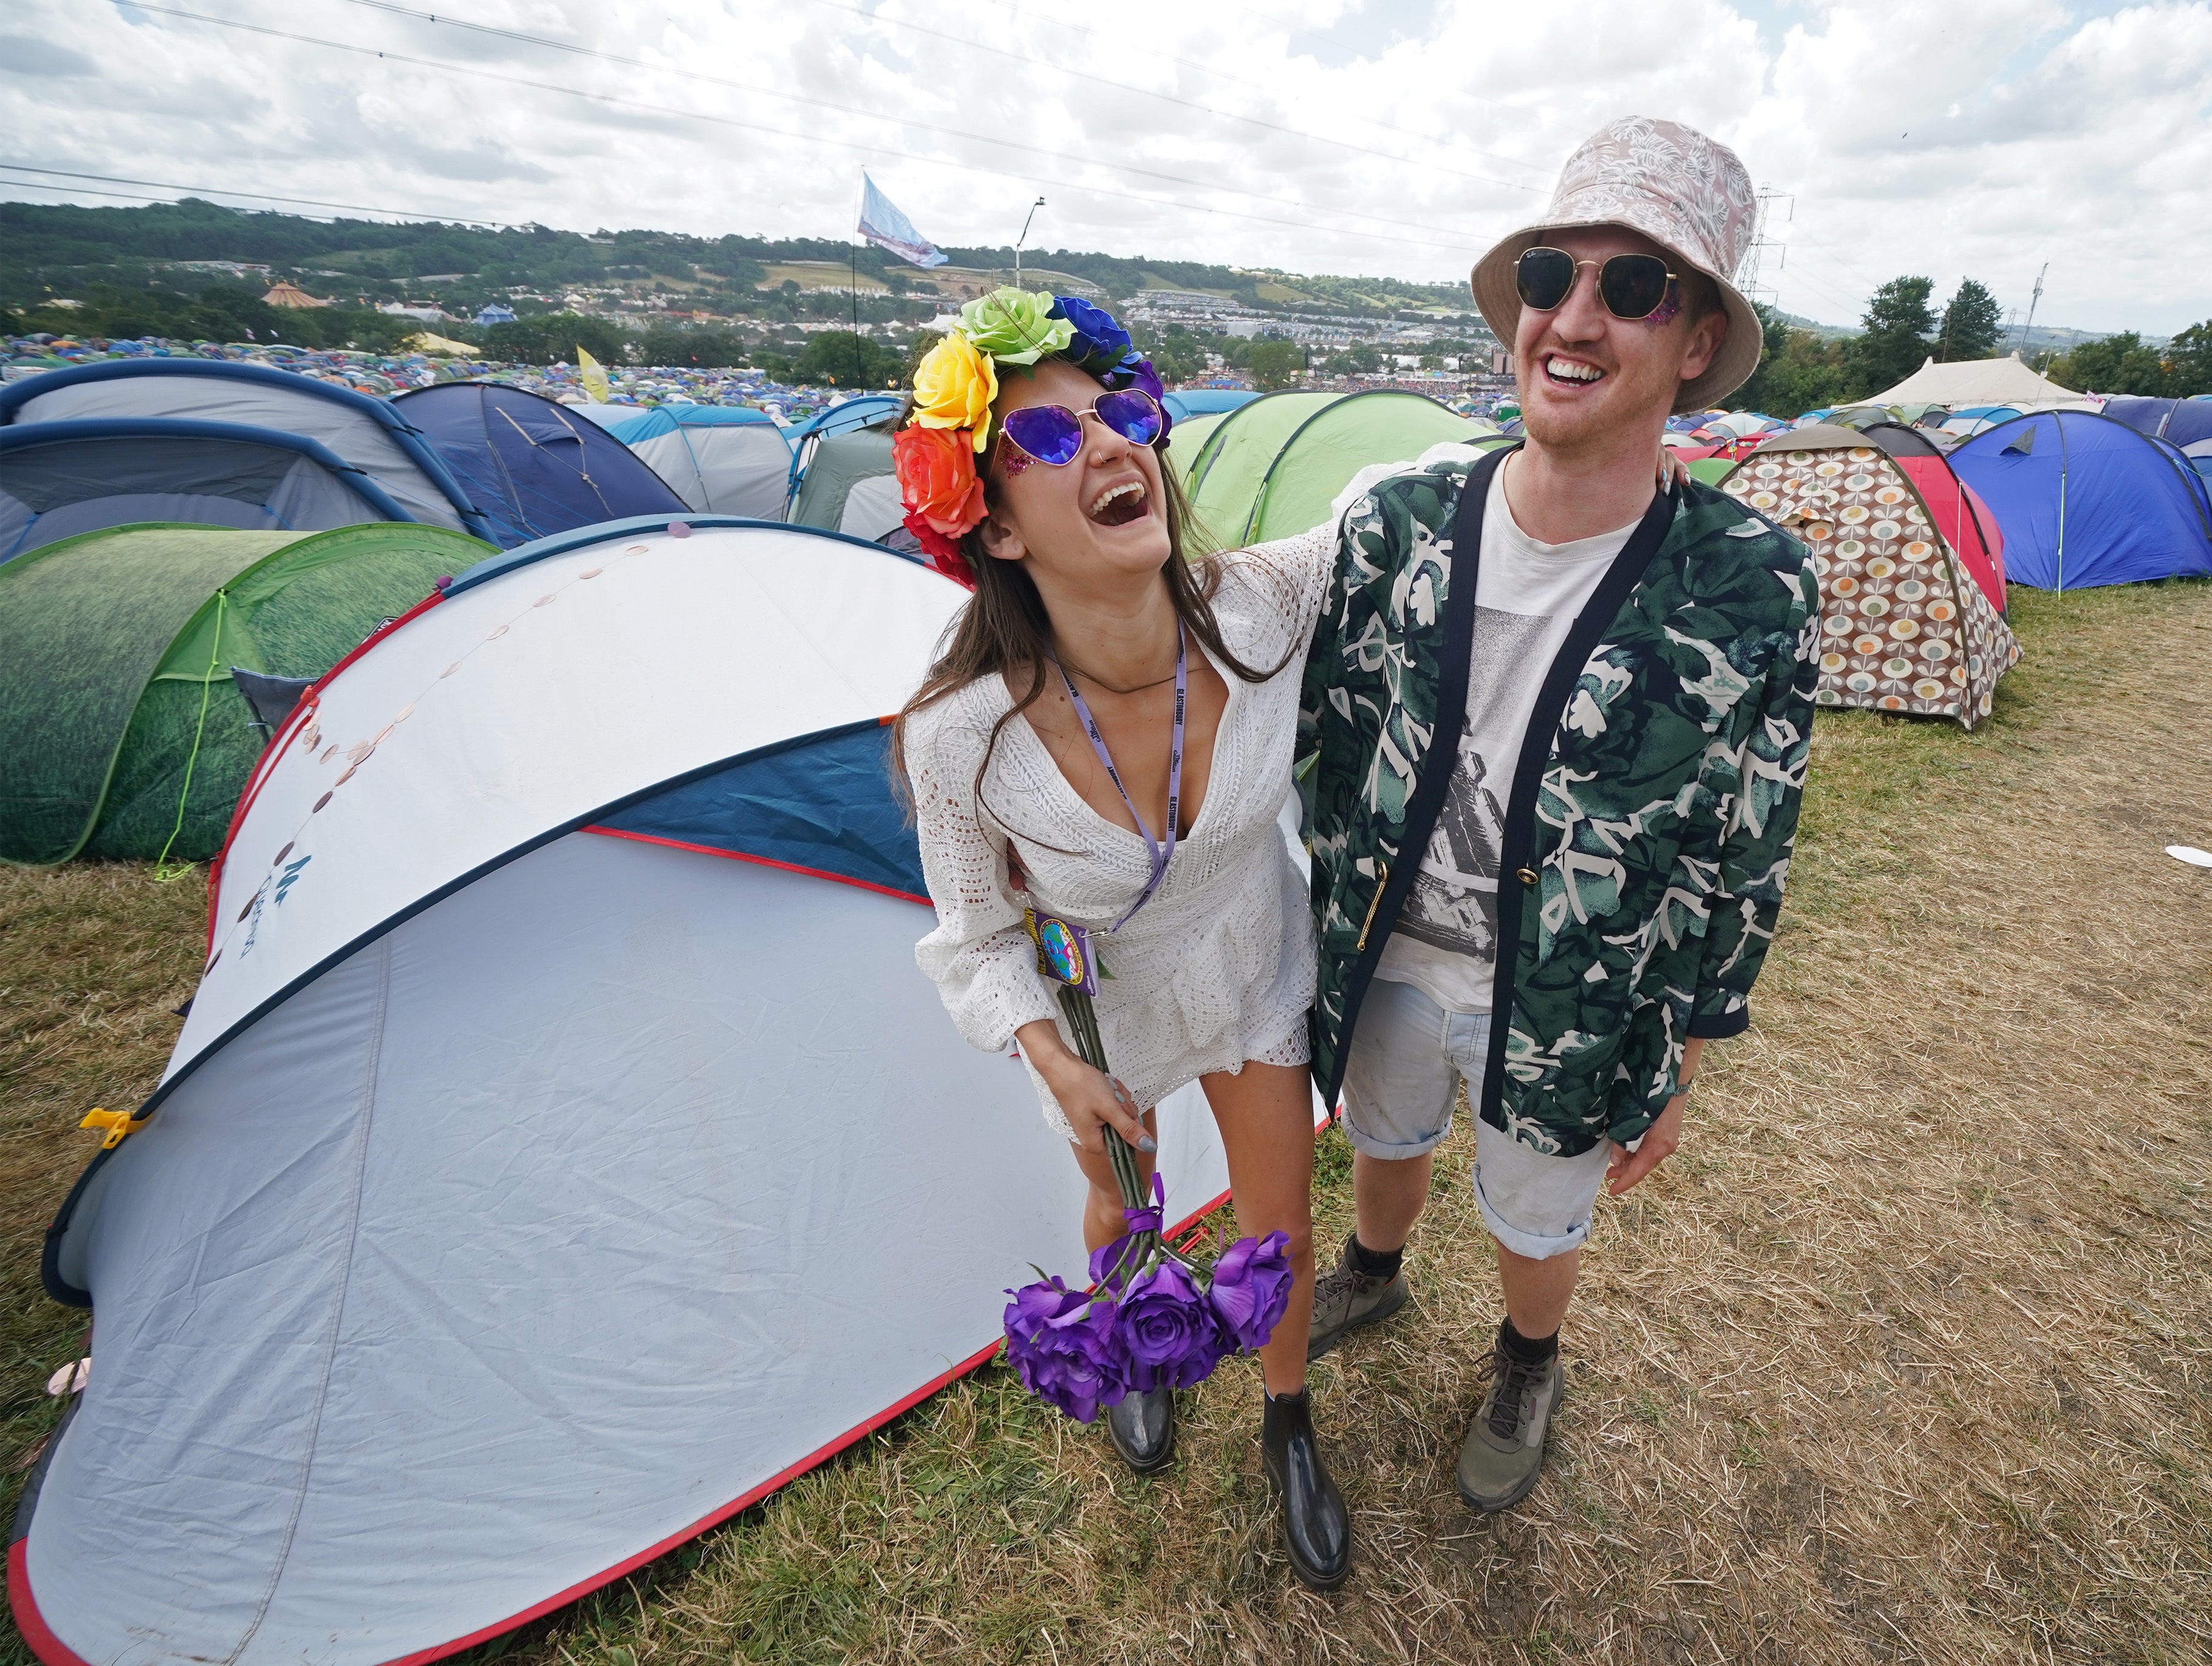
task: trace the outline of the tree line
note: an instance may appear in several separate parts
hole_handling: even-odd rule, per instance
[[[1868,302],[1858,336],[1832,341],[1785,323],[1768,307],[1754,305],[1763,325],[1764,350],[1759,370],[1735,398],[1741,406],[1783,417],[1868,398],[1904,380],[1929,358],[1940,362],[1993,358],[2003,351],[2003,315],[1992,293],[1979,282],[1967,277],[1939,311],[1934,304],[1930,278],[1907,275],[1882,284]],[[2162,349],[2147,347],[2136,331],[2082,344],[2035,367],[2051,380],[2076,392],[2180,397],[2212,391],[2212,320],[2185,329]]]
[[[434,276],[449,310],[471,309],[520,287],[557,292],[581,285],[658,279],[710,295],[719,311],[773,316],[794,306],[762,286],[775,262],[835,262],[880,282],[893,294],[935,295],[925,279],[882,249],[843,240],[731,235],[704,237],[637,228],[581,233],[538,225],[491,227],[436,222],[313,218],[276,211],[246,211],[191,198],[131,208],[0,202],[0,305],[27,313],[52,294],[81,298],[91,285],[142,283],[162,263],[189,260],[264,263],[325,294],[335,274],[374,301],[395,298]],[[1267,276],[1213,264],[1059,249],[1029,252],[1033,266],[1075,275],[1123,298],[1158,284],[1231,295],[1256,306]],[[1456,285],[1414,284],[1390,278],[1295,278],[1310,302],[1378,312],[1465,299]],[[1012,247],[949,247],[945,252],[956,264],[998,270],[1012,264]]]

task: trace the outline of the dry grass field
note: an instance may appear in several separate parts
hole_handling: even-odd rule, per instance
[[[1463,1124],[1438,1172],[1451,1177],[1412,1246],[1417,1301],[1392,1328],[1363,1334],[1316,1369],[1319,1415],[1359,1535],[1354,1579],[1329,1598],[1297,1587],[1279,1554],[1257,1446],[1257,1377],[1241,1361],[1186,1398],[1181,1460],[1150,1482],[1121,1471],[1102,1437],[1039,1410],[1002,1370],[987,1368],[706,1539],[471,1659],[606,1666],[767,1661],[1214,1662],[2200,1662],[2212,1657],[2212,1212],[2203,1153],[2212,1133],[2212,875],[2164,856],[2166,843],[2212,844],[2212,585],[2014,595],[2027,653],[1981,731],[1834,713],[1821,717],[1793,893],[1746,1035],[1708,1056],[1683,1152],[1630,1199],[1605,1204],[1566,1343],[1570,1384],[1545,1482],[1504,1517],[1471,1517],[1449,1478],[1497,1291],[1463,1174],[1471,1141]],[[39,1234],[89,1147],[71,1128],[88,1105],[131,1104],[156,1075],[198,963],[198,887],[155,885],[141,867],[0,872],[0,1462],[20,1472],[54,1415],[42,1381],[76,1351],[82,1327],[36,1290]],[[1347,1150],[1325,1139],[1319,1205],[1331,1249],[1349,1223]]]

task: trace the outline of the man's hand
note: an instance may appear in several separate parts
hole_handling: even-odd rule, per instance
[[[1680,1147],[1687,1093],[1677,1093],[1640,1140],[1635,1151],[1614,1145],[1607,1172],[1607,1188],[1612,1195],[1619,1196],[1639,1183]]]

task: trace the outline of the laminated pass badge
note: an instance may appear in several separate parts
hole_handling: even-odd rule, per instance
[[[1038,912],[1033,908],[1024,909],[1024,927],[1036,946],[1038,974],[1091,997],[1097,995],[1098,969],[1090,933],[1085,928]]]

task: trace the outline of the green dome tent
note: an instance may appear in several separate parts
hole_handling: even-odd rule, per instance
[[[1181,483],[1188,489],[1191,465],[1213,432],[1233,411],[1209,412],[1176,421],[1170,430],[1167,456]]]
[[[1490,426],[1457,414],[1425,396],[1393,389],[1358,392],[1290,392],[1267,395],[1219,417],[1193,452],[1182,453],[1180,431],[1171,439],[1171,458],[1188,457],[1183,477],[1197,517],[1208,536],[1226,548],[1292,535],[1327,520],[1333,501],[1360,469],[1371,465],[1413,460],[1437,443],[1510,444]]]
[[[812,437],[803,476],[787,516],[788,522],[838,532],[873,542],[902,525],[903,509],[893,470],[892,435],[881,428],[866,428]]]
[[[378,523],[311,532],[266,532],[149,522],[87,533],[30,551],[0,567],[0,860],[52,865],[77,855],[204,860],[220,850],[234,806],[266,738],[231,676],[232,668],[290,678],[319,678],[383,621],[406,612],[444,575],[464,572],[495,550],[459,532],[416,524]]]

